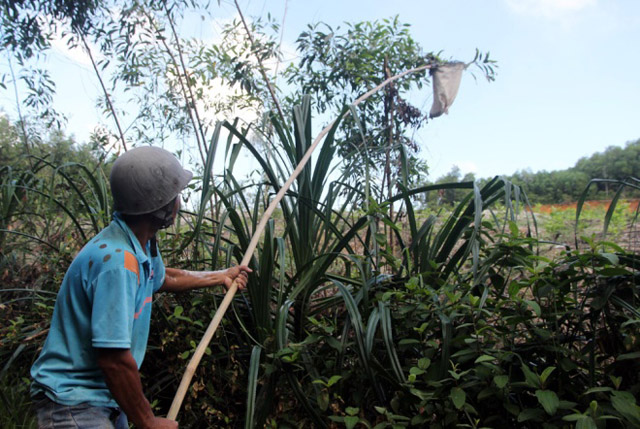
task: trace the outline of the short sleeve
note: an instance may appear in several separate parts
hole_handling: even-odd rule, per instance
[[[123,269],[112,269],[99,274],[94,283],[94,291],[91,322],[92,342],[93,347],[100,348],[130,348],[135,310],[136,289],[137,279],[135,274]]]
[[[157,292],[164,284],[166,272],[164,264],[160,255],[156,257],[152,258],[153,270],[154,270],[154,274],[153,293]]]

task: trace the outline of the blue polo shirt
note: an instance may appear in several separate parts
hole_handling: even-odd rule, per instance
[[[31,369],[32,383],[32,395],[42,392],[53,401],[65,405],[88,403],[94,406],[118,407],[106,384],[103,374],[97,363],[96,348],[117,348],[130,350],[139,368],[144,358],[148,339],[153,293],[161,287],[164,281],[165,269],[160,254],[153,258],[149,242],[144,252],[139,241],[117,212],[111,224],[90,240],[78,254],[67,271],[57,296],[49,333],[41,352]]]

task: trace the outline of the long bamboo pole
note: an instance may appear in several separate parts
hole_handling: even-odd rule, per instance
[[[167,418],[175,421],[196,369],[214,335],[238,288],[236,282],[234,281],[225,296],[195,351],[186,369],[169,411]],[[289,178],[281,188],[264,213],[253,235],[242,260],[240,265],[248,265],[258,244],[261,235],[268,221],[281,200],[310,158],[313,152],[335,123],[335,119],[321,131],[302,158]],[[356,106],[390,83],[407,75],[437,66],[433,64],[427,64],[416,68],[411,69],[389,78],[371,90],[359,97],[352,105]]]

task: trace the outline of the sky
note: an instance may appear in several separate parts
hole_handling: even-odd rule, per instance
[[[432,120],[414,136],[421,147],[420,155],[429,164],[431,180],[444,175],[455,165],[464,173],[473,172],[478,178],[512,174],[517,170],[546,171],[569,168],[580,158],[640,138],[640,2],[636,0],[453,0],[446,1],[377,0],[239,0],[245,16],[264,16],[268,12],[279,22],[284,22],[283,33],[286,59],[295,60],[294,41],[308,23],[323,21],[335,27],[345,22],[382,19],[398,15],[401,22],[410,24],[412,37],[427,51],[441,52],[441,57],[468,62],[473,59],[476,48],[491,55],[498,65],[496,80],[488,83],[477,71],[475,80],[469,71],[465,72],[457,97],[448,114]],[[77,52],[70,52],[59,42],[47,62],[59,86],[55,105],[70,118],[65,131],[84,142],[97,122],[106,120],[95,104],[99,86],[86,57]],[[223,0],[211,3],[214,19],[228,20],[237,14],[232,1]],[[15,115],[15,99],[11,90],[0,91],[0,108],[10,115]],[[210,37],[220,25],[207,20],[188,30]],[[433,100],[429,91],[414,95],[411,102],[428,110]],[[0,69],[7,64],[3,57]]]

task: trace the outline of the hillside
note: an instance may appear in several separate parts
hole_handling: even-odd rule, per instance
[[[636,178],[640,177],[640,139],[635,141],[627,142],[624,147],[616,146],[610,146],[604,151],[579,159],[573,167],[563,170],[532,172],[524,170],[516,172],[510,179],[515,183],[523,187],[532,203],[541,203],[546,204],[572,202],[577,200],[592,179],[607,179],[611,181],[621,181],[631,177]],[[618,184],[605,181],[592,184],[588,199],[611,199],[618,189]],[[628,186],[625,192],[625,196],[639,196],[639,191]]]

